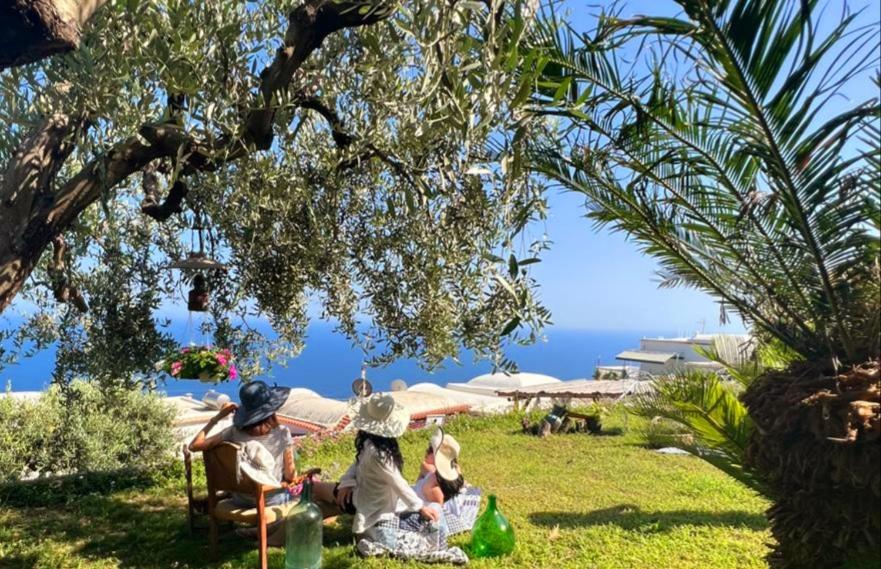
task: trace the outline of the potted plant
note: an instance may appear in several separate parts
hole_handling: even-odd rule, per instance
[[[218,383],[223,381],[234,380],[238,378],[238,371],[234,363],[234,358],[229,349],[206,346],[199,347],[185,347],[167,357],[156,364],[157,370],[163,371],[176,379],[193,379],[208,383]]]
[[[588,408],[587,415],[585,421],[587,429],[590,434],[597,434],[602,432],[602,420],[609,412],[607,407],[594,401]]]

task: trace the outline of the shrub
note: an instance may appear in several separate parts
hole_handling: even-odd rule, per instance
[[[132,390],[104,388],[86,381],[75,381],[63,388],[52,386],[38,401],[24,401],[0,398],[0,422],[4,427],[0,432],[0,481],[13,481],[25,477],[128,469],[141,470],[155,468],[167,462],[174,442],[172,431],[173,411],[158,396]]]
[[[687,428],[679,424],[664,418],[656,416],[645,423],[640,430],[647,447],[653,449],[658,449],[667,447],[690,446],[694,446],[694,436]]]

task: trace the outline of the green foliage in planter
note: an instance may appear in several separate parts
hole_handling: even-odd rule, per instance
[[[157,368],[178,379],[196,379],[209,380],[217,382],[228,380],[234,380],[238,378],[238,371],[233,362],[233,356],[229,349],[204,346],[206,347],[185,347],[178,351],[169,355],[165,360],[157,363]]]
[[[668,447],[675,447],[692,446],[694,443],[694,435],[684,426],[679,423],[657,416],[649,420],[642,423],[638,431],[643,438],[647,447],[651,449],[658,449]]]

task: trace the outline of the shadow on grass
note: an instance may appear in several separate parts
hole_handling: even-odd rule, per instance
[[[0,561],[2,561],[2,567],[9,569],[30,569],[36,566],[40,558],[35,553],[28,553],[26,554],[16,554],[4,556]]]
[[[609,508],[582,513],[564,512],[537,512],[529,515],[530,521],[537,525],[549,527],[558,526],[562,528],[581,528],[589,526],[613,524],[629,531],[637,531],[645,533],[663,532],[678,526],[689,525],[736,527],[744,527],[749,529],[760,530],[767,528],[767,520],[761,515],[742,511],[714,512],[680,510],[674,511],[644,512],[634,505],[624,504]]]
[[[624,430],[619,427],[611,427],[613,428],[604,429],[599,432],[594,433],[590,433],[591,436],[597,436],[601,437],[606,436],[621,436],[624,434]]]
[[[562,433],[560,432],[548,434],[548,438],[561,437],[615,437],[622,436],[625,432],[621,427],[612,427],[614,428],[604,429],[598,432],[593,433],[589,432],[568,432]],[[534,433],[528,432],[524,432],[521,427],[517,429],[508,431],[509,435],[520,435],[527,436],[530,438],[541,438]]]
[[[70,503],[85,496],[96,495],[106,495],[123,490],[132,489],[145,489],[156,485],[166,478],[182,475],[182,467],[174,462],[151,470],[122,470],[74,474],[9,483],[0,484],[0,506],[11,508],[29,508]]]
[[[61,553],[71,546],[77,556],[93,560],[115,560],[119,567],[137,568],[196,567],[208,567],[216,565],[208,559],[208,533],[203,530],[190,535],[186,517],[185,501],[170,502],[165,498],[155,496],[122,500],[114,497],[87,496],[72,504],[50,508],[38,507],[13,511],[11,522],[27,540],[41,550],[55,548]],[[246,557],[256,546],[232,534],[225,536],[222,529],[218,563]],[[3,562],[12,562],[12,566],[33,567],[35,552],[24,551],[15,553]]]
[[[16,533],[26,539],[25,547],[11,552],[0,561],[2,567],[29,569],[37,564],[72,553],[79,559],[91,561],[114,561],[116,567],[133,569],[215,567],[222,565],[237,567],[252,567],[257,564],[256,543],[235,535],[231,525],[221,526],[218,560],[210,561],[208,551],[209,543],[206,518],[200,518],[198,528],[191,534],[187,523],[185,499],[153,494],[123,498],[112,496],[88,495],[66,505],[58,504],[48,507],[8,509],[4,522],[10,522]],[[357,566],[358,561],[351,546],[354,542],[351,530],[351,516],[341,516],[337,522],[324,527],[324,543],[329,557],[323,566],[333,569]],[[283,550],[270,548],[270,568],[283,567]]]

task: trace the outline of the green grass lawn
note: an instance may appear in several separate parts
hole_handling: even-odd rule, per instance
[[[693,457],[662,455],[644,448],[621,415],[612,415],[605,426],[624,429],[618,436],[557,435],[544,440],[520,434],[517,417],[465,418],[451,423],[447,429],[463,443],[462,465],[467,480],[498,496],[499,506],[515,527],[518,543],[514,555],[500,560],[472,560],[471,567],[538,568],[736,568],[765,567],[764,557],[770,537],[763,514],[767,502],[720,471]],[[44,568],[153,567],[255,567],[256,554],[251,545],[233,536],[221,542],[221,559],[216,565],[207,561],[207,534],[189,535],[186,522],[183,478],[179,473],[148,485],[89,495],[58,496],[59,504],[43,507],[13,503],[0,504],[0,567]],[[361,560],[355,556],[345,517],[325,530],[325,568],[401,568],[418,566],[384,559]],[[340,475],[353,457],[352,440],[348,437],[303,451],[299,467],[320,466],[330,478]],[[407,477],[413,480],[429,433],[411,432],[402,439]],[[270,567],[283,568],[282,550],[270,551]],[[452,542],[467,549],[468,535],[455,537]]]

